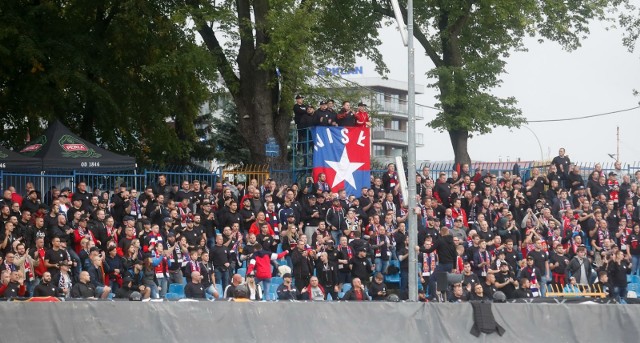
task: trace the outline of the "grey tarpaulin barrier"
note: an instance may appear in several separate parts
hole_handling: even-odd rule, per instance
[[[624,305],[494,304],[493,309],[496,321],[506,329],[504,336],[482,334],[478,339],[468,332],[473,324],[471,304],[369,303],[301,303],[275,302],[234,303],[226,302],[167,302],[161,303],[121,302],[88,302],[32,303],[10,302],[0,304],[0,341],[33,342],[188,342],[192,340],[211,342],[423,342],[429,341],[458,342],[637,342],[640,335],[640,306]]]

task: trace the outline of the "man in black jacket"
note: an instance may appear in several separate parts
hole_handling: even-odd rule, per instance
[[[64,297],[64,293],[62,289],[51,283],[52,278],[50,272],[44,272],[43,274],[41,283],[35,287],[33,295],[35,297]]]
[[[525,298],[529,299],[534,297],[534,296],[530,288],[530,282],[528,278],[527,277],[523,277],[520,281],[520,286],[515,292],[515,298]]]
[[[79,276],[79,282],[73,285],[71,292],[71,296],[72,298],[97,299],[97,292],[95,287],[90,281],[90,274],[86,271],[82,271]]]
[[[202,277],[198,271],[193,271],[191,274],[191,282],[187,283],[184,289],[185,297],[191,299],[206,299],[205,292],[205,288],[201,282]]]
[[[296,288],[300,290],[308,285],[311,276],[313,271],[313,263],[311,254],[313,250],[306,250],[304,240],[299,239],[297,243],[296,249],[292,251],[291,258],[293,266],[292,270]]]
[[[429,253],[437,250],[438,259],[439,263],[436,267],[434,274],[429,281],[429,289],[434,290],[436,289],[436,281],[438,273],[449,273],[453,271],[457,256],[456,247],[453,241],[453,237],[451,236],[447,227],[443,227],[440,232],[440,236],[435,240],[433,245],[429,249],[416,247],[416,250],[425,253]],[[437,292],[431,292],[431,297],[435,298]]]
[[[332,300],[337,300],[338,288],[338,269],[336,265],[330,261],[329,253],[336,252],[331,249],[333,251],[327,252],[319,253],[319,257],[316,261],[315,268],[319,283],[325,290],[325,299],[327,294],[331,295]]]
[[[368,291],[369,295],[372,300],[385,300],[387,296],[387,287],[384,281],[384,277],[381,273],[377,273],[374,277],[374,282],[372,282]]]
[[[608,263],[607,270],[611,284],[613,288],[613,295],[618,302],[624,301],[626,297],[627,291],[627,280],[626,278],[629,271],[629,267],[622,250],[618,250],[613,257],[613,260]]]
[[[352,258],[349,262],[349,266],[351,270],[351,274],[353,278],[359,278],[360,282],[368,284],[370,275],[374,268],[370,261],[367,257],[367,250],[364,248],[359,248],[357,255]]]

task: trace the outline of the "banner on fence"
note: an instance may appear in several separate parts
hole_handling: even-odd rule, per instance
[[[370,129],[366,128],[346,127],[315,127],[312,132],[314,145],[313,164],[313,177],[317,182],[319,174],[324,173],[327,177],[326,181],[330,186],[333,193],[345,189],[347,194],[359,196],[361,192],[361,187],[370,187]]]

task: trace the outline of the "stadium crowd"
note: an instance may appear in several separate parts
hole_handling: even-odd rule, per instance
[[[113,192],[89,191],[83,181],[73,190],[53,188],[42,195],[28,182],[26,195],[16,194],[14,187],[6,187],[0,200],[0,250],[0,297],[123,298],[138,297],[144,299],[169,297],[170,284],[182,284],[186,298],[232,298],[239,300],[284,299],[312,300],[384,300],[395,295],[406,300],[408,291],[409,248],[417,250],[421,300],[437,299],[445,301],[489,300],[500,290],[508,299],[544,296],[548,285],[569,292],[598,288],[620,302],[625,300],[628,274],[640,275],[640,192],[637,184],[640,172],[633,176],[614,172],[605,173],[598,165],[586,181],[562,150],[545,171],[534,167],[526,180],[516,170],[494,175],[463,165],[449,175],[441,172],[434,180],[428,167],[414,176],[420,205],[413,210],[418,216],[418,247],[409,247],[406,222],[410,210],[402,205],[399,177],[392,163],[381,176],[372,176],[370,187],[361,189],[361,196],[348,196],[343,190],[333,194],[324,174],[304,184],[280,185],[268,178],[263,182],[201,184],[198,179],[171,186],[163,175],[139,192],[122,184]],[[437,273],[458,274],[458,279],[441,292],[436,292]]]

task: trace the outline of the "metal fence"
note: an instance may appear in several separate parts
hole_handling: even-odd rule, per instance
[[[529,177],[533,168],[539,168],[541,173],[545,174],[552,161],[519,161],[521,162],[479,162],[471,163],[470,168],[471,173],[475,172],[476,168],[482,168],[483,173],[487,172],[499,176],[505,171],[513,172],[515,164],[517,163],[519,167],[521,177],[525,179]],[[621,174],[626,174],[630,175],[633,181],[635,172],[640,171],[640,161],[630,162],[621,162],[621,169],[616,169],[614,161],[609,162],[572,162],[580,168],[580,172],[583,178],[587,181],[589,176],[596,168],[599,165],[605,174],[612,171]],[[422,174],[423,167],[429,167],[430,177],[436,179],[440,173],[444,173],[449,177],[455,169],[455,163],[450,161],[442,162],[438,161],[432,162],[424,162],[417,168],[417,172]],[[383,171],[374,171],[377,173],[383,173]]]
[[[44,173],[13,173],[0,171],[0,189],[6,189],[13,186],[18,194],[25,194],[27,184],[32,183],[35,189],[40,191],[43,196],[53,187],[60,189],[66,187],[74,189],[77,184],[81,182],[86,182],[88,190],[98,189],[105,191],[113,192],[115,188],[123,184],[130,188],[141,189],[148,185],[155,185],[159,175],[165,175],[167,179],[167,184],[179,184],[186,179],[190,182],[197,180],[203,183],[213,186],[220,177],[216,172],[187,172],[141,171],[133,170],[135,171],[116,173],[101,173],[79,172],[75,171],[67,172],[57,172],[54,174]]]
[[[88,189],[92,190],[96,188],[105,191],[113,192],[115,188],[123,184],[130,188],[142,189],[148,185],[155,185],[159,175],[165,175],[169,184],[180,184],[184,179],[192,183],[195,179],[212,186],[220,179],[221,171],[212,172],[188,171],[184,172],[170,171],[147,170],[116,173],[64,172],[20,173],[6,172],[0,171],[0,190],[13,186],[18,194],[24,194],[27,183],[32,183],[34,187],[44,195],[53,187],[60,189],[66,187],[73,189],[80,182],[85,182]],[[636,180],[634,174],[640,170],[640,162],[621,163],[621,169],[615,169],[615,162],[579,162],[575,163],[580,169],[585,182],[591,173],[599,166],[605,174],[613,170],[620,174],[627,174],[631,176],[632,180]],[[288,168],[284,167],[276,168],[269,167],[267,174],[267,169],[261,170],[261,175],[275,179],[279,184],[290,184],[295,181],[303,185],[307,176],[311,176],[311,167]],[[516,162],[478,162],[471,164],[470,169],[472,173],[478,168],[482,168],[483,173],[488,172],[500,176],[505,171],[513,171]],[[422,173],[422,167],[429,167],[430,177],[436,179],[441,172],[450,177],[455,165],[452,161],[442,162],[437,161],[422,163],[415,172]],[[542,168],[541,172],[546,174],[550,161],[523,161],[518,163],[521,177],[528,178],[533,168]],[[372,175],[380,177],[386,170],[371,170]],[[251,173],[234,173],[249,176],[256,177]],[[243,181],[234,178],[234,182]]]

